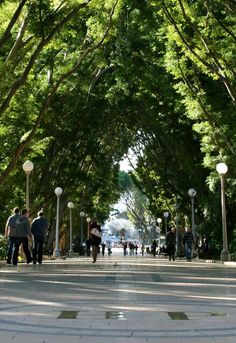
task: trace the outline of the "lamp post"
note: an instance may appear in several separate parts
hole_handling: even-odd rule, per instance
[[[157,221],[160,228],[161,222],[162,224],[162,219],[161,218],[157,218]]]
[[[194,199],[196,195],[196,190],[194,188],[190,188],[188,191],[188,195],[189,195],[191,199],[191,203],[192,219],[192,233],[194,237],[195,240],[195,226],[194,211]]]
[[[176,216],[176,256],[178,256],[179,240],[179,224],[178,211],[179,207],[178,203],[175,204]]]
[[[218,165],[217,163],[216,169],[220,176],[221,180],[221,197],[222,217],[222,222],[223,242],[223,249],[221,252],[221,261],[229,261],[230,259],[230,254],[228,249],[227,234],[226,214],[225,199],[224,180],[224,175],[227,173],[228,169],[227,165],[224,163],[219,163]]]
[[[83,244],[83,217],[85,216],[85,212],[83,211],[80,212],[81,222],[81,247]]]
[[[164,215],[163,213],[165,220],[165,238],[167,234],[167,221],[169,216],[169,212],[164,212]]]
[[[87,226],[87,239],[89,239],[89,224],[91,220],[91,218],[89,217],[86,218]]]
[[[73,202],[69,202],[68,205],[68,206],[70,213],[70,244],[69,255],[72,255],[73,252],[72,247],[72,209],[74,208],[74,204]]]
[[[22,167],[26,175],[26,208],[29,213],[29,176],[32,171],[34,167],[33,163],[31,161],[27,160],[26,163],[25,161]]]
[[[161,231],[161,227],[162,219],[161,218],[157,218],[158,225],[160,230],[159,233],[159,242],[158,245],[160,249],[160,241]]]
[[[58,187],[55,189],[55,193],[57,197],[57,204],[56,221],[56,231],[55,244],[54,255],[55,257],[59,257],[60,256],[59,241],[59,200],[60,196],[62,193],[62,188]]]

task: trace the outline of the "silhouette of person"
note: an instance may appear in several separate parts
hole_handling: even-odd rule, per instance
[[[33,264],[36,264],[37,261],[40,265],[42,263],[43,253],[43,249],[45,237],[47,232],[48,226],[47,220],[44,218],[44,214],[42,210],[38,212],[38,216],[34,219],[33,220],[31,226],[31,232],[33,236]]]
[[[20,211],[18,207],[15,207],[13,210],[13,214],[9,217],[8,218],[5,227],[5,236],[8,237],[8,243],[7,260],[7,264],[11,264],[12,262],[12,258],[13,250],[16,234],[16,222],[19,217],[20,217]]]

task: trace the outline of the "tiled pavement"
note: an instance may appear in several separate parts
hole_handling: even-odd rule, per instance
[[[91,258],[81,257],[44,261],[43,265],[32,265],[20,264],[18,268],[4,265],[0,268],[0,343],[59,343],[63,342],[96,343],[138,343],[145,342],[178,343],[182,342],[227,343],[236,343],[236,270],[234,265],[227,265],[197,262],[188,263],[183,261],[170,262],[164,259],[136,256],[117,256],[100,258],[96,264],[91,264]]]

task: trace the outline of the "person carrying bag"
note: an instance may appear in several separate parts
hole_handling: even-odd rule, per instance
[[[101,243],[101,226],[95,221],[94,221],[90,223],[89,237],[92,247],[92,251],[93,263],[95,263],[96,262],[99,248],[99,246]]]

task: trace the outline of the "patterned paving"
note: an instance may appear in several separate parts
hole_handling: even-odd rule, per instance
[[[9,266],[0,266],[0,320],[1,342],[5,343],[38,342],[44,343],[76,342],[85,343],[154,342],[200,342],[204,343],[213,342],[235,343],[236,335],[236,280],[235,267],[218,264],[209,264],[197,262],[189,263],[182,261],[169,262],[164,259],[153,259],[149,257],[133,256],[114,256],[99,259],[96,264],[92,264],[90,258],[83,257],[52,261],[45,261],[42,266],[36,266],[21,264],[20,269]]]

